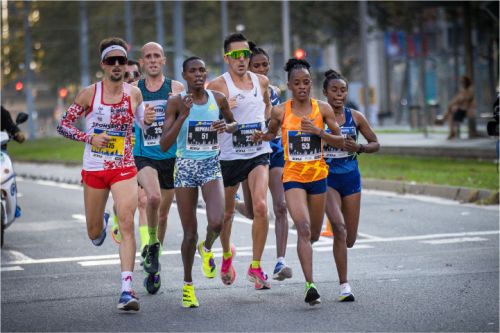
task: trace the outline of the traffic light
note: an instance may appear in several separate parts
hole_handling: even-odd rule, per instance
[[[299,48],[294,51],[294,56],[295,58],[301,60],[299,59],[304,59],[306,57],[306,53],[304,49],[300,48]]]
[[[62,99],[66,98],[68,94],[68,89],[63,87],[64,88],[60,88],[59,91],[59,97]]]
[[[18,81],[15,85],[15,89],[16,91],[20,91],[22,90],[24,86],[22,81]]]

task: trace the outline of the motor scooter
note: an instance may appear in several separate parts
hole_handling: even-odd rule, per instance
[[[0,159],[1,200],[1,247],[3,247],[4,241],[4,232],[6,228],[12,224],[15,220],[21,216],[21,210],[17,202],[17,193],[16,176],[10,156],[7,154],[6,144],[14,138],[5,131],[0,131],[0,142],[1,146]],[[21,112],[16,116],[16,125],[23,123],[28,119],[28,114]]]

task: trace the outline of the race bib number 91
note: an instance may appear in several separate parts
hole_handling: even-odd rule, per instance
[[[251,140],[253,135],[257,130],[261,131],[262,127],[262,123],[251,123],[247,124],[239,124],[237,131],[233,133],[232,138],[233,150],[237,153],[253,153],[258,151],[262,149],[261,141],[255,143]]]
[[[104,132],[109,136],[111,136],[106,148],[99,148],[91,145],[91,151],[94,156],[101,158],[113,160],[121,159],[124,155],[125,143],[125,131],[115,131],[103,130],[95,128],[94,131],[94,136],[95,136]]]
[[[322,144],[321,139],[319,136],[299,131],[287,131],[288,139],[288,157],[289,161],[301,162],[319,160],[322,158]]]
[[[219,148],[217,136],[217,132],[211,129],[212,121],[189,121],[188,126],[188,132],[187,136],[186,149],[192,151],[213,151]]]

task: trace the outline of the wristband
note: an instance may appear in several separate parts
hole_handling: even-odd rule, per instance
[[[357,152],[356,152],[358,155],[365,152],[365,146],[362,144],[361,143]]]

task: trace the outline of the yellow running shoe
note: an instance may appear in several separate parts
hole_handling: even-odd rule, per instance
[[[111,235],[116,244],[120,244],[121,242],[121,234],[119,228],[118,219],[117,215],[114,215],[113,218],[113,223]]]
[[[183,288],[183,292],[182,305],[185,308],[194,308],[199,307],[199,304],[194,291],[194,287],[195,286],[191,285],[184,284]]]
[[[216,276],[216,265],[214,259],[213,253],[211,251],[209,252],[204,251],[203,247],[204,243],[204,241],[203,241],[199,243],[198,248],[198,252],[202,259],[202,271],[205,277],[208,278],[215,278]]]

